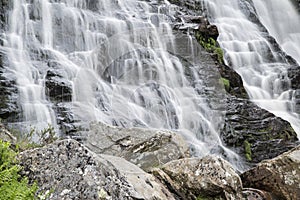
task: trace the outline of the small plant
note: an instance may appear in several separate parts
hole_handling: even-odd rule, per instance
[[[224,85],[225,90],[228,92],[230,89],[230,81],[228,79],[222,77],[221,76],[220,83]]]
[[[213,53],[217,55],[217,58],[219,63],[223,63],[223,59],[224,57],[223,51],[217,44],[216,40],[215,40],[212,38],[208,38],[208,39],[202,36],[200,33],[196,33],[196,38],[197,40],[204,49],[211,53]]]
[[[54,130],[54,127],[49,124],[48,127],[40,131],[36,131],[33,127],[28,133],[21,133],[21,131],[14,129],[10,129],[9,131],[17,138],[16,145],[17,146],[16,149],[24,150],[32,148],[40,147],[53,142],[57,140],[56,134]]]
[[[0,140],[0,194],[0,200],[28,200],[35,199],[35,194],[38,188],[36,184],[30,185],[28,183],[28,179],[25,177],[21,177],[19,173],[21,168],[18,164],[16,157],[17,153],[10,148],[10,143]]]
[[[245,154],[247,161],[252,161],[252,156],[251,145],[246,139],[244,142],[244,146]]]

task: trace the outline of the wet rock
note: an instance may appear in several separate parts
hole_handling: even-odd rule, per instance
[[[297,9],[300,14],[300,0],[292,0],[293,3]]]
[[[244,154],[248,161],[256,163],[266,159],[272,158],[296,146],[298,140],[297,135],[288,122],[277,117],[246,99],[237,98],[232,96],[228,98],[227,105],[227,109],[225,119],[225,125],[223,131],[221,132],[221,136],[224,142],[229,146],[235,148],[238,153]]]
[[[46,94],[48,95],[51,101],[60,102],[68,102],[72,100],[72,85],[67,79],[63,77],[62,72],[59,70],[50,70],[47,72],[45,85],[47,90]]]
[[[81,131],[85,130],[83,127],[84,124],[77,118],[73,112],[72,107],[73,106],[72,103],[68,102],[63,102],[65,103],[60,103],[56,104],[56,107],[55,107],[57,115],[57,122],[60,127],[61,130],[64,135],[65,136],[73,138],[77,138],[77,139],[81,140],[81,137],[78,137],[79,134],[77,134]]]
[[[0,118],[2,118],[4,122],[14,122],[18,120],[21,116],[20,117],[21,113],[20,107],[18,103],[18,97],[19,99],[18,91],[16,86],[16,82],[15,78],[12,74],[7,68],[8,64],[8,60],[5,54],[4,54],[0,52],[0,105]]]
[[[201,159],[197,158],[190,158],[172,161],[162,166],[161,169],[157,169],[153,170],[153,174],[159,178],[163,183],[169,187],[170,191],[174,192],[179,199],[193,199],[204,198],[211,199],[209,198],[218,199],[241,199],[242,185],[240,178],[228,162],[218,157],[207,156]]]
[[[189,155],[189,150],[183,138],[179,135],[170,131],[151,130],[139,128],[126,128],[114,127],[98,122],[100,123],[92,123],[89,131],[83,134],[86,138],[85,145],[94,152],[101,154],[107,154],[122,157],[147,171],[154,167],[162,165],[170,161],[186,157]]]
[[[7,16],[7,12],[10,5],[10,1],[8,0],[1,0],[0,5],[0,33],[5,29],[7,20],[8,20]]]
[[[300,69],[299,71],[300,66],[296,65],[295,65],[289,69],[288,72],[288,77],[290,78],[291,84],[291,88],[294,89],[300,89]]]
[[[229,81],[229,87],[224,89],[231,95],[235,97],[247,99],[249,98],[247,93],[243,85],[243,82],[241,76],[231,68],[225,64],[219,63],[217,66],[218,69],[221,77]]]
[[[274,199],[290,200],[294,200],[300,198],[300,145],[290,151],[283,154],[273,159],[264,161],[265,162],[260,163],[255,167],[246,172],[241,175],[244,187],[250,187],[259,189],[264,190],[271,193],[274,197]]]
[[[23,168],[22,174],[28,176],[30,181],[36,180],[40,186],[39,192],[43,193],[51,190],[49,199],[98,199],[121,199],[119,200],[128,199],[159,199],[163,200],[168,199],[174,199],[164,186],[155,180],[155,177],[145,172],[139,168],[123,159],[111,156],[103,155],[97,155],[86,148],[81,144],[73,140],[62,140],[42,148],[26,151],[21,153],[20,158]]]

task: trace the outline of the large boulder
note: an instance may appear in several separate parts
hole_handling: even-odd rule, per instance
[[[20,154],[20,160],[23,167],[22,174],[27,176],[31,182],[36,180],[40,187],[38,192],[43,194],[50,193],[49,199],[87,199],[91,200],[108,199],[128,200],[133,199],[143,199],[147,200],[154,199],[159,200],[174,199],[170,192],[156,180],[154,176],[146,173],[143,170],[121,158],[104,155],[98,155],[92,152],[82,145],[74,140],[63,140],[41,148],[25,151]]]
[[[241,175],[244,187],[250,187],[259,189],[267,191],[272,194],[274,199],[289,200],[294,200],[299,199],[300,195],[300,145],[292,150],[281,155],[273,159],[264,161],[265,162],[260,163],[255,167],[246,172]]]
[[[94,152],[101,154],[107,154],[122,157],[147,171],[154,167],[162,165],[170,161],[182,158],[189,156],[189,149],[184,139],[180,135],[170,131],[153,130],[138,128],[123,128],[110,126],[99,122],[91,124],[90,131],[86,133],[86,138],[85,145]]]
[[[173,161],[166,164],[161,167],[161,169],[157,169],[153,170],[153,174],[155,175],[163,182],[169,187],[170,191],[174,192],[179,199],[199,199],[204,198],[211,199],[209,198],[218,199],[242,199],[242,183],[239,176],[228,162],[219,157],[207,156],[201,159],[197,158],[190,158]]]

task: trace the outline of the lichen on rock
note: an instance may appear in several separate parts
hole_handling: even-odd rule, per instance
[[[244,187],[251,187],[267,191],[273,195],[274,199],[297,200],[300,196],[300,146],[299,146],[273,159],[264,161],[260,163],[255,167],[246,172],[241,175]]]

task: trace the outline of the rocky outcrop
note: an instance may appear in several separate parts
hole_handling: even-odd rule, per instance
[[[135,164],[141,168],[147,171],[154,167],[162,165],[170,161],[186,157],[188,156],[189,150],[183,138],[179,135],[170,131],[151,130],[139,128],[127,128],[113,127],[99,122],[91,124],[90,131],[83,135],[86,139],[84,143],[90,149],[94,152],[101,154],[107,154],[121,157]]]
[[[241,175],[244,187],[251,187],[268,191],[273,195],[273,199],[292,200],[298,199],[300,196],[300,145],[292,150],[281,155],[273,159],[265,161],[259,164],[255,167],[246,172]]]
[[[288,151],[297,145],[297,135],[288,122],[277,117],[246,99],[237,98],[233,96],[228,98],[224,129],[221,133],[221,136],[225,144],[236,149],[240,154],[244,154],[246,159],[249,161],[257,163],[265,159],[273,158],[284,152]]]
[[[180,24],[180,27],[193,27],[193,24],[198,23],[198,29],[193,29],[200,44],[209,52],[211,52],[211,57],[215,60],[216,66],[220,73],[221,79],[228,94],[223,98],[227,100],[225,103],[225,122],[223,130],[221,130],[221,136],[225,144],[241,154],[245,155],[246,160],[256,163],[266,159],[273,158],[278,155],[289,150],[297,145],[297,135],[288,122],[275,116],[269,112],[261,108],[250,101],[241,78],[231,67],[224,64],[224,62],[220,62],[220,55],[215,55],[220,49],[216,42],[211,42],[210,38],[217,39],[217,30],[212,30],[208,29],[209,23],[207,18],[201,17],[193,17],[188,14],[180,18],[187,24]],[[280,57],[292,66],[296,66],[295,61],[287,57],[279,47],[274,38],[269,37],[268,39],[274,46]],[[248,13],[246,13],[253,21],[260,23],[255,12],[251,7],[250,2],[243,2],[242,5]],[[300,87],[299,78],[297,74],[299,74],[299,70],[296,72],[289,72],[290,76],[294,76],[291,80],[292,88]],[[300,92],[294,92],[295,112],[300,111]],[[267,30],[261,25],[261,31],[267,33]],[[270,60],[275,59],[270,56]],[[210,47],[214,44],[214,48]],[[177,29],[181,30],[175,26]]]
[[[218,157],[207,156],[201,159],[197,158],[182,159],[170,162],[162,166],[161,169],[156,169],[152,172],[154,174],[177,195],[179,199],[200,199],[204,198],[223,199],[242,199],[242,184],[240,178],[228,162]]]
[[[53,71],[50,70],[47,72],[45,85],[47,89],[47,91],[46,93],[52,101],[57,102],[70,102],[72,99],[72,87],[71,83],[66,80],[63,76],[59,74],[59,72],[52,70]]]
[[[49,199],[87,199],[91,200],[108,199],[114,200],[115,199],[123,200],[136,199],[146,200],[155,199],[159,200],[174,199],[170,192],[164,186],[157,182],[154,176],[146,173],[139,168],[123,159],[111,156],[103,155],[97,155],[92,152],[76,141],[70,139],[60,141],[39,149],[30,150],[21,153],[20,158],[23,168],[22,174],[28,176],[30,181],[37,181],[40,186],[39,193],[44,194],[49,193]]]

